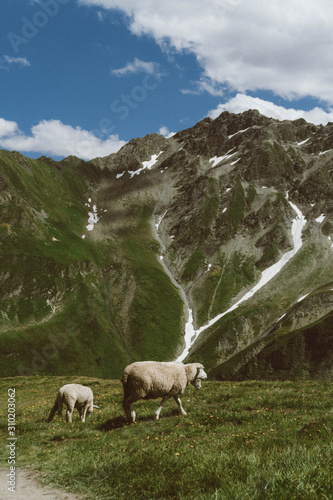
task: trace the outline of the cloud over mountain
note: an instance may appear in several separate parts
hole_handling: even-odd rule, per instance
[[[44,155],[65,156],[74,155],[87,160],[99,156],[104,156],[118,151],[125,143],[125,141],[120,140],[118,135],[110,135],[104,140],[99,138],[91,132],[78,127],[74,128],[64,124],[58,120],[43,120],[31,128],[31,135],[27,135],[20,131],[18,125],[14,122],[5,120],[0,117],[0,147],[8,149],[18,150],[24,152],[32,152],[37,151]]]
[[[240,113],[249,109],[256,109],[263,115],[280,120],[293,120],[302,118],[309,122],[316,124],[327,124],[328,122],[333,121],[333,110],[327,112],[320,108],[316,107],[310,110],[306,111],[300,109],[288,108],[288,109],[257,97],[253,97],[239,93],[237,95],[226,102],[218,105],[216,109],[211,110],[207,115],[214,119],[224,111],[228,111],[234,113]]]

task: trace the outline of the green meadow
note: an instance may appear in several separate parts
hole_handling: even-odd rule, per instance
[[[232,499],[331,499],[333,490],[333,435],[332,384],[320,381],[267,382],[263,381],[229,382],[204,381],[201,392],[189,386],[181,399],[188,416],[180,416],[174,400],[165,404],[158,422],[153,417],[159,401],[142,401],[135,403],[137,422],[131,425],[125,422],[122,407],[122,387],[120,381],[81,377],[75,378],[42,376],[6,378],[0,379],[1,397],[0,419],[1,425],[1,467],[8,467],[7,428],[7,409],[8,389],[15,388],[16,410],[16,467],[28,467],[42,472],[42,483],[82,494],[88,499],[180,499],[185,500]],[[89,385],[94,393],[94,403],[99,406],[83,425],[76,409],[72,424],[66,424],[65,419],[58,416],[48,425],[47,418],[59,388],[70,381]]]

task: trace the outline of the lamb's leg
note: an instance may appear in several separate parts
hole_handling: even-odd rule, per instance
[[[69,394],[64,394],[64,396],[62,399],[67,409],[66,410],[66,422],[71,423],[72,423],[72,415],[75,408],[79,408],[78,407],[76,403],[76,399],[73,395]]]
[[[87,411],[89,404],[85,404],[81,409],[80,414],[81,420],[84,424],[85,420]]]
[[[58,409],[58,400],[56,400],[52,408],[51,409],[48,419],[48,422],[51,422],[53,420],[54,416]]]
[[[60,416],[62,415],[62,411],[63,403],[62,398],[60,394],[58,394],[56,398],[55,402],[52,408],[51,409],[48,419],[48,422],[51,422],[53,419],[56,412],[58,412],[59,417]]]
[[[61,397],[59,398],[58,399],[58,415],[61,416],[62,416],[63,402]]]
[[[159,407],[156,412],[155,415],[156,420],[160,419],[159,418],[160,413],[165,403],[170,397],[169,395],[165,395],[162,400]]]
[[[72,415],[74,407],[75,406],[67,406],[66,415],[66,422],[71,423],[72,423]]]
[[[181,401],[179,397],[180,396],[174,396],[174,399],[177,404],[182,415],[187,415],[187,414],[183,408],[182,405]]]

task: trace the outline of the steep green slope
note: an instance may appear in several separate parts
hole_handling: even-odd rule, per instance
[[[38,373],[78,373],[102,376],[119,376],[125,363],[145,357],[159,359],[172,355],[178,344],[182,326],[182,304],[174,287],[159,264],[156,252],[158,245],[152,238],[149,221],[150,207],[139,207],[131,221],[131,227],[121,238],[111,234],[95,239],[90,237],[86,229],[88,218],[87,200],[94,197],[102,177],[101,169],[72,158],[59,163],[47,159],[31,160],[16,154],[2,151],[0,158],[2,189],[1,193],[0,240],[1,262],[0,285],[1,292],[0,345],[2,360],[0,371],[2,375]]]

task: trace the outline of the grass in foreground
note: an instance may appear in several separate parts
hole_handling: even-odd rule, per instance
[[[152,419],[159,401],[142,401],[135,404],[138,422],[129,425],[125,423],[121,404],[122,392],[121,382],[80,377],[71,380],[67,377],[19,377],[0,379],[2,444],[1,449],[2,464],[7,468],[7,389],[16,387],[16,415],[17,427],[16,466],[31,466],[43,472],[43,481],[54,486],[82,493],[89,499],[136,499],[180,499],[197,500],[220,499],[332,499],[333,483],[333,445],[331,437],[333,421],[331,384],[321,382],[204,382],[201,392],[189,387],[182,399],[183,405],[188,413],[186,417],[179,416],[174,401],[167,403],[158,422]],[[75,409],[73,424],[67,424],[58,415],[50,425],[46,421],[59,387],[71,381],[89,385],[94,391],[94,403],[101,406],[82,424]]]

